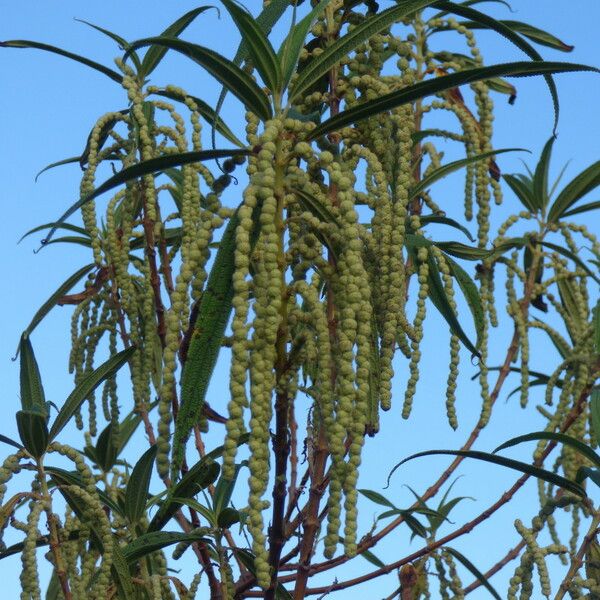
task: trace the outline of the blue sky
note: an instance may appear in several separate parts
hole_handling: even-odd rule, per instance
[[[23,328],[47,296],[88,257],[83,250],[52,247],[34,255],[39,239],[35,235],[17,246],[18,238],[31,227],[53,220],[78,197],[79,168],[70,164],[45,174],[35,184],[34,175],[46,164],[80,153],[92,124],[101,113],[126,107],[123,92],[114,82],[71,61],[34,50],[0,49],[0,71],[4,92],[0,97],[0,159],[2,218],[0,225],[0,251],[4,284],[0,304],[0,373],[5,415],[0,432],[17,436],[12,414],[18,405],[18,364],[10,361]],[[110,65],[116,49],[114,43],[72,18],[83,19],[116,32],[130,40],[156,34],[196,3],[129,0],[80,3],[70,0],[17,3],[0,0],[0,39],[29,39],[53,44]],[[458,448],[480,411],[476,388],[468,384],[473,371],[465,355],[458,408],[461,425],[457,433],[449,429],[442,414],[447,357],[445,325],[435,316],[427,327],[421,383],[415,401],[415,412],[408,422],[401,421],[397,408],[384,416],[381,436],[366,446],[365,475],[360,485],[381,491],[386,474],[395,462],[411,452],[436,447]],[[554,176],[568,160],[567,179],[598,158],[600,77],[590,74],[569,74],[556,76],[561,105],[561,117],[552,168]],[[570,55],[539,47],[544,58],[598,65],[597,24],[600,20],[600,2],[592,0],[573,2],[513,0],[513,14],[500,4],[482,4],[495,16],[529,22],[553,33],[576,47]],[[496,96],[495,148],[521,147],[530,149],[534,155],[503,155],[498,161],[504,172],[522,171],[520,157],[532,164],[552,130],[552,108],[548,92],[540,77],[515,80],[519,93],[515,106],[509,106],[503,96]],[[32,336],[49,399],[60,404],[72,387],[66,368],[70,308],[57,308]],[[477,532],[455,544],[484,570],[519,540],[512,526],[516,511],[506,508]],[[475,516],[509,486],[515,476],[495,468],[463,463],[455,493],[476,497],[475,502],[463,502],[457,521]],[[214,103],[220,87],[191,62],[179,57],[168,57],[153,77],[153,84],[178,84]],[[511,435],[533,430],[539,425],[533,404],[524,412],[501,398],[491,428],[483,433],[478,448],[488,450]],[[187,31],[184,38],[211,47],[231,58],[240,39],[225,15],[218,22],[215,11],[207,11]],[[401,506],[412,502],[403,482],[423,490],[447,461],[430,458],[407,466],[396,474],[388,496]],[[525,59],[521,52],[490,32],[480,36],[483,56],[488,64]],[[383,560],[395,558],[411,547],[405,530],[377,553]],[[384,580],[344,597],[385,596],[393,590],[396,581],[394,575]],[[241,130],[239,105],[230,99],[223,114],[227,121]],[[516,500],[526,518],[536,492],[533,483]],[[9,582],[21,566],[16,560],[0,561],[0,572]],[[367,530],[377,507],[367,503],[362,506],[363,530]],[[357,566],[334,574],[341,579],[372,567],[360,559]],[[460,175],[449,180],[447,191],[460,203]],[[213,388],[216,407],[224,408],[225,389]],[[506,589],[506,576],[493,581],[500,591]],[[234,203],[239,190],[231,186],[229,200]],[[258,10],[259,0],[245,3],[252,10]],[[509,212],[514,200],[507,192],[506,203]],[[399,398],[403,388],[398,382],[393,389]],[[498,348],[508,334],[499,332]],[[443,330],[441,351],[435,341]],[[486,593],[476,592],[471,598],[487,598]],[[15,586],[8,598],[18,595]],[[546,349],[540,347],[540,361]]]

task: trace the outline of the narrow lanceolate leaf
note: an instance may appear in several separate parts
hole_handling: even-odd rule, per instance
[[[584,71],[600,72],[597,68],[582,64],[558,62],[513,62],[469,69],[420,82],[397,91],[386,94],[341,112],[337,115],[326,120],[310,132],[309,139],[315,139],[330,132],[390,110],[404,104],[418,100],[458,86],[499,76],[523,77],[553,73]]]
[[[50,474],[56,485],[69,485],[81,487],[85,487],[85,484],[80,474],[76,471],[68,471],[61,468],[49,466],[45,466],[44,468],[47,473]],[[107,493],[96,487],[96,493],[98,496],[101,503],[118,515],[123,516],[123,512],[118,503],[113,500]]]
[[[123,555],[126,561],[131,564],[143,557],[162,548],[181,542],[192,542],[205,539],[203,534],[195,533],[167,532],[158,531],[156,532],[146,533],[140,536],[122,548]]]
[[[181,402],[176,420],[173,442],[172,473],[173,479],[179,470],[185,453],[185,444],[193,427],[199,420],[210,380],[220,351],[226,327],[230,317],[233,294],[232,278],[235,267],[235,233],[239,220],[236,212],[230,220],[223,234],[208,281],[206,288],[199,302],[197,316],[181,378]]]
[[[17,426],[20,438],[23,445],[28,452],[36,459],[41,457],[46,451],[48,443],[48,431],[45,416],[37,411],[27,410],[21,410],[16,413]]]
[[[35,356],[31,342],[27,333],[23,333],[20,340],[19,351],[21,356],[20,363],[20,387],[21,405],[23,410],[28,411],[35,412],[47,417],[47,410],[44,392],[38,365]]]
[[[249,55],[256,69],[265,83],[274,94],[282,92],[282,74],[278,58],[264,31],[248,11],[232,0],[221,0],[234,21],[241,35]]]
[[[525,40],[512,28],[501,22],[475,9],[444,0],[435,5],[449,10],[456,14],[469,18],[495,31],[510,41],[527,55],[534,61],[543,61],[543,57]],[[549,73],[543,74],[551,95],[554,111],[554,125],[553,130],[555,133],[558,122],[559,114],[559,104],[558,95],[554,81]]]
[[[157,449],[156,445],[149,448],[140,458],[134,467],[126,487],[124,505],[125,512],[130,522],[134,524],[144,515],[147,501],[150,482]]]
[[[118,443],[116,439],[115,440],[116,434],[112,421],[103,430],[98,437],[93,454],[96,462],[103,472],[108,473],[114,466],[117,460],[118,454]]]
[[[124,350],[113,356],[88,375],[83,378],[66,400],[59,412],[51,427],[49,436],[51,442],[68,422],[84,401],[104,380],[113,375],[129,360],[136,350],[133,346]]]
[[[198,15],[213,7],[209,6],[202,6],[188,12],[178,19],[162,32],[161,37],[170,37],[177,38],[192,22]],[[163,46],[152,46],[147,51],[143,59],[139,74],[141,79],[148,77],[161,61],[168,50]]]
[[[595,388],[590,395],[590,415],[592,419],[592,427],[596,441],[600,440],[600,388]]]
[[[420,217],[421,224],[424,226],[430,223],[447,225],[459,230],[465,234],[472,243],[475,239],[467,228],[456,220],[447,217],[435,215],[426,215]]]
[[[548,190],[548,182],[549,168],[553,145],[555,138],[553,135],[546,143],[543,150],[538,163],[536,167],[533,179],[533,196],[535,207],[539,210],[545,209],[549,201]]]
[[[0,434],[0,442],[2,442],[8,445],[10,445],[18,449],[22,449],[24,447],[23,446],[14,440],[2,434]]]
[[[119,35],[111,31],[96,25],[92,23],[85,20],[76,18],[75,21],[82,23],[92,28],[108,37],[117,43],[120,49],[127,50],[130,44],[123,38]],[[140,71],[141,63],[137,54],[133,53],[132,52],[131,57],[138,73]]]
[[[171,518],[177,511],[182,504],[181,499],[186,499],[191,498],[210,485],[218,478],[220,471],[219,465],[212,460],[204,457],[189,470],[176,485],[169,489],[169,493],[150,523],[148,527],[149,532],[160,530]]]
[[[579,174],[570,182],[565,186],[556,198],[548,213],[548,222],[557,222],[564,214],[574,204],[586,194],[600,185],[600,161],[596,161]]]
[[[290,4],[289,0],[272,0],[256,18],[256,23],[264,33],[265,37],[269,35],[273,27],[280,19]],[[234,57],[232,62],[239,66],[248,56],[248,50],[244,41],[242,40]],[[215,110],[216,114],[219,114],[228,91],[228,87],[224,86],[219,96]],[[213,131],[213,147],[215,142],[214,137],[215,128]]]
[[[85,65],[102,73],[118,83],[122,83],[122,75],[103,65],[81,56],[50,45],[28,40],[11,40],[0,42],[0,47],[11,48],[31,48],[38,49],[63,56]]]
[[[487,152],[455,161],[442,166],[434,170],[416,184],[409,192],[410,198],[416,197],[435,183],[450,174],[460,169],[473,163],[493,157],[498,154],[509,152],[523,151],[527,152],[527,149],[517,148],[511,148],[509,149],[504,149]]]
[[[133,582],[129,567],[120,547],[116,542],[113,549],[111,570],[112,576],[116,586],[119,600],[129,600],[136,597],[136,589]]]
[[[470,309],[475,327],[477,338],[477,347],[479,345],[485,326],[484,314],[479,291],[473,280],[463,268],[457,263],[448,257],[444,257],[450,269],[452,275],[458,283]]]
[[[321,0],[290,32],[284,41],[278,54],[280,60],[282,65],[283,79],[283,88],[287,87],[295,71],[298,64],[300,55],[309,31],[314,22],[330,2],[330,0]]]
[[[59,299],[69,292],[76,283],[77,283],[95,267],[95,264],[90,264],[81,268],[72,275],[60,286],[56,290],[40,308],[35,314],[23,334],[26,337],[30,337],[29,336],[43,319],[57,303]]]
[[[499,22],[520,34],[541,45],[549,47],[553,49],[565,52],[571,52],[575,46],[567,44],[552,34],[529,24],[523,22],[511,20],[500,20]],[[483,29],[488,27],[480,23],[470,22],[463,22],[462,25],[470,29]]]
[[[357,489],[358,492],[373,502],[380,505],[395,509],[395,505],[386,498],[381,494],[372,490],[366,489]]]
[[[409,461],[419,457],[435,455],[442,455],[459,456],[467,458],[471,458],[506,467],[520,472],[526,475],[537,478],[562,488],[581,497],[586,497],[586,493],[582,486],[557,474],[543,469],[530,464],[489,453],[478,451],[431,450],[414,454],[410,456],[394,466],[388,477],[388,484],[392,475],[400,466]]]
[[[476,568],[474,564],[458,551],[448,546],[444,546],[444,550],[454,557],[457,560],[468,570],[474,575],[477,580],[481,583],[496,600],[502,600],[500,596],[496,591],[482,572]]]
[[[52,227],[43,243],[51,239],[59,226],[70,216],[78,210],[87,202],[112,189],[137,178],[164,171],[169,168],[202,161],[233,156],[250,154],[249,150],[233,150],[205,150],[171,154],[143,161],[123,169],[107,180],[92,192],[82,198],[74,204],[56,221],[56,225]]]
[[[197,315],[182,374],[181,385],[181,402],[175,425],[172,459],[172,474],[173,480],[178,472],[183,460],[186,442],[193,427],[199,421],[207,390],[221,347],[227,324],[231,313],[233,293],[233,274],[235,267],[235,233],[239,220],[236,212],[230,220],[223,234],[207,284],[197,307]],[[252,248],[258,238],[260,205],[253,210],[252,216],[254,225],[250,241]]]
[[[211,49],[175,38],[159,37],[152,37],[136,41],[130,46],[134,49],[149,45],[162,46],[176,51],[186,56],[201,66],[223,85],[233,94],[240,99],[247,109],[254,113],[264,120],[268,120],[272,115],[272,110],[267,96],[250,75],[238,67],[232,62]]]
[[[536,213],[536,205],[534,197],[532,182],[524,176],[507,174],[502,177],[526,209],[532,213]]]
[[[598,300],[593,310],[592,315],[593,346],[595,353],[600,355],[600,300]]]
[[[70,157],[50,164],[45,167],[36,174],[35,179],[36,183],[40,175],[47,171],[56,167],[68,164],[76,163],[80,162],[80,155],[75,157]]]
[[[311,60],[302,70],[295,82],[290,93],[290,102],[293,103],[303,92],[309,88],[322,77],[344,57],[350,53],[358,46],[374,35],[410,14],[422,9],[434,3],[434,0],[405,0],[402,4],[390,8],[365,20],[353,30],[340,38],[328,47],[316,58]]]
[[[600,201],[595,201],[590,203],[587,203],[578,207],[562,213],[561,217],[564,218],[573,216],[577,214],[581,214],[586,212],[593,211],[600,209]]]
[[[386,566],[375,554],[368,550],[364,551],[361,551],[360,556],[372,564],[378,567],[378,568],[382,568]]]
[[[187,95],[196,105],[198,112],[226,139],[235,145],[241,148],[245,146],[234,134],[221,117],[219,117],[216,111],[203,100],[195,96]],[[172,92],[167,89],[160,89],[153,92],[157,95],[163,96],[174,100],[181,101],[181,96]]]
[[[475,345],[472,343],[464,331],[455,313],[450,304],[443,286],[436,261],[430,253],[428,257],[429,267],[429,298],[447,322],[451,330],[472,353],[474,355],[479,356],[479,352]]]
[[[504,0],[465,0],[460,4],[464,6],[469,6],[486,2],[487,3],[493,3],[502,4],[512,11],[510,4]],[[449,11],[442,11],[433,15],[432,19],[438,19],[443,17],[449,14]]]
[[[133,410],[122,420],[119,426],[118,449],[118,454],[122,454],[121,453],[142,421],[142,417]],[[147,409],[148,413],[159,404],[157,399],[156,401],[150,404]]]
[[[495,453],[507,448],[517,445],[524,442],[536,440],[545,440],[558,442],[575,450],[590,461],[597,467],[600,467],[600,456],[589,446],[577,439],[562,433],[546,432],[534,432],[515,437],[503,443],[494,450]]]

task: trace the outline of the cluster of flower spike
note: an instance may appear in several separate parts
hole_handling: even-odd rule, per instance
[[[345,554],[357,553],[357,481],[365,435],[378,432],[380,410],[390,410],[397,349],[408,361],[402,417],[409,418],[417,388],[427,302],[435,276],[440,280],[451,310],[457,314],[453,260],[426,237],[427,220],[446,216],[429,191],[414,192],[418,182],[440,168],[443,154],[428,137],[462,143],[469,158],[491,151],[493,116],[488,83],[471,84],[476,110],[473,114],[457,89],[428,100],[406,104],[310,144],[306,136],[316,125],[281,114],[261,125],[255,115],[247,113],[247,142],[254,151],[246,166],[249,179],[236,218],[231,335],[230,396],[223,457],[223,477],[234,479],[236,453],[242,434],[249,428],[249,487],[247,527],[250,533],[258,584],[268,586],[270,575],[263,514],[270,480],[270,429],[276,404],[303,406],[295,397],[300,389],[311,400],[306,409],[308,461],[323,439],[329,458],[325,555],[333,557],[343,532]],[[112,354],[119,342],[139,348],[130,363],[135,412],[146,415],[153,388],[158,397],[157,465],[160,476],[168,477],[172,419],[177,406],[178,359],[192,304],[202,297],[214,234],[234,212],[221,204],[221,195],[231,180],[229,167],[216,180],[204,165],[189,164],[169,173],[165,184],[148,174],[111,197],[102,220],[93,201],[83,204],[83,221],[96,268],[73,315],[70,365],[78,382],[93,369],[95,353],[105,336]],[[422,20],[419,15],[405,22],[411,33],[379,32],[343,60],[328,91],[310,90],[289,115],[311,115],[343,100],[346,109],[413,84],[431,74],[440,75],[482,63],[472,32],[452,19]],[[109,158],[124,167],[191,148],[201,150],[200,108],[184,90],[169,85],[165,94],[184,103],[190,112],[191,131],[172,104],[152,97],[161,90],[144,86],[129,68],[119,62],[131,110],[103,115],[92,129],[86,151],[87,168],[81,183],[82,198],[94,191],[98,166]],[[517,280],[526,285],[528,276],[512,257],[506,259],[508,309],[519,335],[522,398],[526,398],[529,383],[527,335],[532,326],[542,329],[566,347],[564,361],[548,381],[549,397],[561,377],[561,397],[547,427],[553,430],[588,383],[589,323],[583,273],[570,270],[560,255],[537,253],[535,261],[547,261],[555,274],[550,283],[569,287],[576,314],[563,314],[573,343],[569,344],[548,326],[527,317],[517,296]],[[465,216],[476,219],[478,245],[488,246],[490,201],[501,201],[494,161],[478,160],[466,166]],[[111,555],[106,551],[100,564],[80,547],[65,556],[82,595],[91,585],[97,596],[107,592]],[[481,338],[482,425],[489,419],[490,403],[487,380],[487,326],[496,322],[493,300],[493,258],[483,262],[480,284],[484,308]],[[128,525],[102,517],[93,477],[76,455],[55,447],[74,461],[85,485],[71,493],[87,507],[86,519],[95,520],[108,548],[111,529],[126,537]],[[429,35],[446,27],[463,35],[471,56],[430,51]],[[446,409],[450,426],[458,427],[455,399],[459,360],[459,338],[451,334]],[[451,555],[443,552],[435,557],[443,594],[460,597],[462,587]],[[120,419],[115,378],[108,379],[102,391],[102,416],[116,427]],[[455,116],[460,132],[422,126],[441,109]],[[527,288],[531,299],[543,295],[563,313],[566,308],[551,295],[549,284],[536,280]],[[523,569],[535,563],[542,575],[542,561],[534,540],[522,526],[519,531],[530,547]],[[170,597],[159,566],[147,582],[154,597]],[[559,465],[570,476],[579,465],[566,449]],[[89,434],[97,434],[95,399],[89,398]],[[30,512],[29,546],[36,535],[39,512]],[[324,16],[312,29],[314,37],[325,36]],[[366,17],[357,12],[349,16],[350,31]],[[300,60],[308,60],[322,49],[304,49]],[[64,530],[82,525],[71,514]],[[384,66],[391,57],[396,63],[395,75]],[[560,229],[569,246],[573,229]],[[498,245],[515,219],[500,229]],[[175,210],[164,211],[170,195]],[[577,425],[585,429],[585,414]]]

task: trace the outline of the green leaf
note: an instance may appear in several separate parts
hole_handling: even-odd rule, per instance
[[[48,443],[48,431],[45,416],[37,411],[27,410],[21,410],[16,413],[16,418],[19,435],[22,443],[25,448],[34,458],[39,459],[46,451]]]
[[[74,20],[81,23],[85,24],[99,32],[105,35],[111,39],[116,42],[120,49],[127,50],[130,44],[123,38],[117,34],[106,29],[91,23],[85,20],[76,18]],[[131,57],[138,73],[140,70],[141,65],[138,55],[132,52]]]
[[[178,483],[169,489],[169,493],[150,523],[148,529],[149,532],[160,530],[178,510],[182,503],[177,499],[182,498],[190,498],[213,483],[218,477],[220,470],[219,465],[205,456],[192,467],[182,478]]]
[[[595,354],[600,354],[600,300],[598,300],[592,312],[593,338],[593,346]]]
[[[409,461],[419,457],[435,455],[444,455],[459,456],[476,459],[506,467],[553,484],[581,497],[586,497],[586,491],[578,484],[557,474],[523,462],[514,460],[488,453],[479,451],[431,450],[417,453],[410,456],[394,466],[388,477],[388,486],[390,478],[393,474],[400,466]]]
[[[569,209],[581,198],[586,194],[600,185],[600,161],[596,161],[579,174],[563,188],[555,200],[548,213],[548,222],[556,222],[563,217],[565,212]]]
[[[84,482],[80,474],[76,471],[68,471],[61,468],[49,466],[45,466],[44,469],[49,474],[56,485],[59,486],[70,485],[84,488],[85,486]],[[103,491],[96,487],[96,493],[101,503],[110,509],[118,515],[123,516],[123,511],[117,502],[113,501],[111,497]]]
[[[269,35],[273,27],[279,20],[286,10],[290,5],[289,0],[272,0],[256,18],[256,22],[263,31],[265,36]],[[232,63],[239,66],[248,56],[248,51],[246,45],[242,39]],[[219,96],[214,113],[218,115],[221,109],[227,94],[228,88],[224,86]],[[215,142],[214,134],[215,128],[212,129],[213,137],[212,142],[214,148]]]
[[[120,600],[129,600],[136,597],[136,592],[127,562],[119,545],[115,542],[113,550],[111,570],[112,576],[117,588],[117,592]]]
[[[456,550],[448,546],[444,546],[444,550],[450,554],[463,565],[466,569],[470,571],[475,577],[490,593],[496,600],[502,600],[500,596],[489,582],[485,575],[474,566],[466,557]]]
[[[424,226],[430,223],[448,225],[457,229],[464,233],[470,241],[474,242],[475,239],[467,228],[456,220],[444,216],[432,215],[426,215],[420,217],[421,224]]]
[[[136,349],[132,346],[114,355],[93,371],[84,377],[69,396],[60,410],[52,425],[49,434],[50,441],[54,440],[57,434],[62,430],[84,401],[103,381],[113,375],[129,360]]]
[[[175,479],[183,460],[186,442],[193,427],[199,420],[210,380],[215,367],[231,312],[233,295],[233,275],[235,268],[235,232],[239,223],[237,211],[231,218],[223,234],[208,280],[206,288],[196,307],[197,315],[181,379],[181,402],[176,420],[173,442],[171,479]],[[257,239],[259,228],[258,216],[261,208],[257,206],[253,211],[254,230],[251,235],[251,248]]]
[[[205,506],[201,504],[197,501],[191,498],[172,497],[172,501],[178,503],[182,506],[186,506],[190,508],[206,519],[209,524],[214,527],[218,527],[218,516],[216,512]]]
[[[116,462],[118,455],[118,442],[115,438],[116,436],[114,430],[113,424],[111,421],[103,430],[98,437],[94,453],[94,456],[98,465],[104,473],[108,473],[112,469]]]
[[[96,62],[86,58],[50,45],[28,40],[11,40],[0,42],[0,47],[11,48],[31,48],[38,49],[63,56],[85,65],[102,73],[110,78],[114,81],[120,84],[122,81],[122,75]]]
[[[35,314],[26,329],[24,330],[23,335],[28,338],[30,334],[34,331],[37,326],[57,303],[59,299],[63,296],[77,283],[94,268],[96,265],[92,263],[81,268],[68,278],[48,299]],[[16,354],[19,355],[19,349]]]
[[[521,176],[508,174],[503,176],[504,179],[518,199],[529,212],[534,213],[536,212],[536,205],[531,181]]]
[[[161,37],[170,37],[177,38],[193,21],[198,15],[213,7],[211,6],[203,6],[194,9],[188,12],[178,19],[162,32]],[[145,79],[151,74],[161,61],[168,50],[163,46],[151,46],[146,53],[143,59],[139,74],[140,79]]]
[[[235,23],[242,36],[245,46],[254,65],[263,80],[273,94],[279,94],[283,88],[283,79],[280,65],[276,54],[266,35],[251,14],[244,8],[232,0],[221,0]]]
[[[235,465],[234,476],[232,480],[226,479],[222,476],[220,478],[215,488],[212,498],[212,502],[215,513],[219,516],[222,511],[228,507],[230,502],[239,473],[242,467],[248,465],[247,461],[243,461],[242,463]]]
[[[31,342],[27,333],[23,333],[20,340],[19,351],[21,356],[20,365],[20,386],[21,406],[23,410],[40,414],[45,418],[47,417],[47,409],[43,387],[39,370]]]
[[[6,444],[14,447],[18,449],[23,449],[23,446],[14,440],[9,437],[2,434],[0,434],[0,442],[2,442]]]
[[[397,107],[458,86],[499,76],[521,77],[554,73],[585,71],[600,72],[597,68],[580,64],[559,62],[545,62],[514,62],[470,69],[419,82],[413,85],[381,96],[341,112],[337,115],[326,120],[311,131],[307,139],[315,139],[330,132],[390,110]]]
[[[556,138],[553,135],[546,143],[544,147],[538,163],[536,167],[533,179],[533,198],[536,209],[541,210],[545,209],[549,201],[548,188],[548,179],[550,162],[553,145]]]
[[[226,507],[218,513],[217,523],[219,527],[225,529],[229,528],[236,523],[240,521],[240,515],[239,511],[231,507]]]
[[[250,150],[204,150],[166,155],[140,162],[123,169],[103,183],[92,192],[82,198],[74,204],[56,221],[56,225],[50,230],[47,237],[42,243],[47,243],[53,236],[58,226],[64,222],[67,218],[78,210],[87,202],[112,189],[130,181],[148,175],[160,172],[172,167],[219,158],[250,154]]]
[[[452,162],[435,169],[415,185],[409,192],[409,198],[415,198],[436,182],[442,179],[448,175],[464,167],[479,161],[494,157],[495,155],[510,152],[523,151],[527,152],[527,150],[522,148],[510,148],[487,152],[472,156]]]
[[[287,87],[297,67],[302,49],[309,31],[316,19],[329,4],[331,0],[320,0],[313,8],[289,33],[282,45],[278,53],[279,58],[281,62],[283,75],[283,90]]]
[[[199,113],[226,139],[240,148],[245,146],[233,133],[226,123],[218,115],[215,110],[211,107],[203,100],[195,96],[190,95],[186,96],[193,101],[196,105]],[[167,89],[159,89],[152,93],[181,102],[181,96],[172,92]]]
[[[55,569],[53,569],[51,577],[47,587],[45,596],[45,600],[62,600],[63,596],[57,574]]]
[[[136,41],[130,46],[134,49],[148,45],[162,46],[176,51],[186,56],[201,66],[222,84],[244,104],[249,111],[253,112],[265,121],[272,117],[272,110],[267,96],[250,75],[238,67],[232,62],[211,49],[175,38],[161,37],[151,37]]]
[[[19,240],[18,243],[24,240],[28,236],[43,230],[48,229],[55,227],[58,229],[62,229],[80,234],[82,236],[88,236],[89,238],[89,234],[84,228],[68,223],[64,223],[50,222],[35,227],[26,232]],[[91,267],[96,265],[88,265]]]
[[[317,82],[322,77],[358,46],[382,30],[399,21],[405,16],[432,4],[434,0],[407,0],[401,5],[392,7],[366,19],[351,31],[337,40],[325,49],[318,57],[311,60],[301,71],[290,92],[290,103],[299,98],[301,94]]]
[[[155,445],[149,448],[140,458],[134,467],[130,476],[125,492],[124,509],[130,523],[135,524],[145,513],[145,511],[153,467],[157,451],[157,446]]]
[[[548,32],[523,22],[511,20],[500,20],[499,22],[520,34],[541,45],[549,47],[553,49],[565,52],[571,52],[575,47],[567,44]],[[463,22],[460,24],[470,29],[483,29],[487,28],[483,24],[471,22]]]
[[[366,560],[379,568],[383,568],[386,566],[385,563],[370,551],[368,550],[364,550],[360,552],[360,556],[361,556]]]
[[[543,61],[543,57],[527,42],[509,26],[483,13],[472,8],[455,4],[444,0],[435,4],[451,11],[456,14],[469,18],[495,31],[510,41],[527,55],[534,61]],[[553,131],[556,132],[559,115],[559,102],[556,87],[553,78],[548,74],[543,74],[552,98],[554,111],[554,122]]]
[[[142,421],[141,416],[133,409],[124,419],[119,426],[118,449],[118,454],[119,456]],[[152,409],[158,405],[158,400],[157,400],[146,407],[148,414]]]
[[[509,3],[504,0],[464,0],[460,5],[469,6],[485,2],[489,3],[493,3],[492,2],[505,5],[512,13],[512,9]],[[450,11],[445,10],[435,14],[431,19],[438,19],[448,15]]]
[[[600,467],[600,456],[589,446],[577,439],[562,433],[546,432],[534,432],[515,437],[503,443],[494,450],[494,453],[521,443],[534,440],[548,440],[558,442],[575,450],[593,463],[596,467]]]
[[[576,477],[576,481],[579,483],[583,483],[583,481],[587,478],[591,479],[596,485],[596,486],[600,487],[600,470],[587,467],[579,467]]]
[[[572,216],[586,212],[600,209],[600,201],[596,201],[585,204],[565,212],[560,216],[563,218]]]
[[[372,490],[366,489],[357,489],[358,492],[373,502],[380,505],[395,509],[395,505],[388,500],[381,494]]]
[[[479,356],[479,352],[474,344],[468,338],[457,318],[455,313],[450,304],[445,291],[435,259],[429,254],[428,258],[429,266],[429,273],[428,277],[429,285],[429,298],[448,324],[451,330],[472,353],[474,355]]]
[[[444,257],[447,263],[453,276],[459,285],[471,312],[476,331],[477,339],[476,345],[478,346],[482,337],[485,324],[484,314],[479,291],[473,280],[461,266],[449,257]]]
[[[481,248],[469,246],[455,241],[441,242],[437,242],[432,243],[445,253],[461,259],[473,261],[480,260],[490,257],[492,253],[492,251]]]
[[[37,182],[39,176],[45,172],[58,166],[61,166],[66,164],[79,163],[81,159],[80,155],[75,157],[71,157],[49,164],[37,173],[35,177],[35,182]]]
[[[146,533],[140,536],[122,548],[123,555],[126,561],[131,564],[146,556],[163,548],[181,542],[208,541],[203,534],[197,533],[167,532],[157,531],[156,532]]]

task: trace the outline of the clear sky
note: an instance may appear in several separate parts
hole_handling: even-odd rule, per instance
[[[0,251],[4,290],[0,297],[0,378],[4,415],[0,432],[17,437],[13,414],[18,404],[18,364],[10,361],[21,333],[39,306],[61,282],[88,259],[84,249],[52,247],[34,255],[40,236],[33,236],[17,246],[18,237],[36,225],[54,220],[78,197],[79,167],[70,165],[43,174],[36,184],[33,176],[48,163],[80,154],[93,121],[103,112],[125,108],[124,94],[118,85],[101,75],[66,59],[34,50],[0,49],[0,75],[3,91],[0,95],[0,170],[1,190]],[[47,0],[43,2],[0,0],[0,39],[29,39],[56,45],[111,66],[116,50],[114,43],[73,18],[83,19],[116,32],[129,40],[156,34],[197,3],[145,0],[86,2]],[[435,317],[427,327],[421,383],[415,401],[414,415],[407,423],[400,419],[398,406],[383,418],[381,435],[368,445],[365,455],[366,471],[360,485],[381,491],[388,470],[410,452],[437,447],[458,448],[480,412],[477,389],[468,383],[475,371],[465,354],[458,408],[461,427],[453,433],[445,421],[443,405],[447,357],[445,324]],[[544,58],[598,65],[598,29],[600,6],[599,0],[512,0],[513,14],[500,4],[481,5],[494,16],[525,21],[548,30],[576,47],[570,55],[539,47]],[[600,133],[600,77],[590,74],[570,74],[556,76],[562,111],[552,170],[554,176],[567,161],[571,161],[565,177],[572,176],[598,158]],[[508,105],[504,96],[496,96],[495,148],[522,147],[530,149],[534,157],[505,155],[497,160],[504,172],[521,171],[520,157],[532,164],[552,130],[552,107],[547,90],[541,78],[516,79],[519,94],[515,106]],[[71,379],[66,370],[70,308],[57,308],[32,336],[48,397],[59,405],[71,389]],[[455,516],[458,521],[472,517],[497,498],[516,477],[495,467],[463,463],[456,493],[475,497],[475,502],[464,502]],[[455,543],[484,571],[519,540],[511,524],[516,513],[511,509],[502,511],[478,532]],[[186,58],[169,56],[153,76],[153,84],[175,83],[214,103],[220,87]],[[539,427],[533,402],[525,413],[503,398],[498,404],[491,428],[482,435],[478,448],[488,450],[507,438]],[[208,11],[189,28],[183,38],[214,48],[228,57],[232,56],[240,39],[224,14],[219,23],[215,11]],[[447,461],[430,458],[405,467],[396,476],[388,495],[400,506],[411,504],[411,497],[402,482],[423,490]],[[487,64],[526,59],[519,51],[491,32],[481,36],[482,51]],[[19,562],[11,559],[0,562],[4,598],[17,598]],[[416,541],[410,545],[405,530],[377,553],[384,560],[394,560],[409,548],[419,548]],[[344,597],[382,597],[392,592],[397,580],[393,576],[355,592],[342,593]],[[531,484],[516,500],[525,519],[530,518],[535,504],[535,485]],[[223,115],[234,128],[241,131],[240,106],[230,99]],[[214,387],[210,401],[218,408],[225,408],[225,388]],[[334,574],[341,579],[372,567],[360,559],[356,567]],[[363,531],[367,530],[376,505],[362,505]],[[460,177],[450,180],[448,191],[460,205]],[[506,574],[492,581],[502,593],[507,582]],[[533,359],[543,363],[545,349],[539,346]],[[233,205],[240,189],[229,188],[229,199]],[[245,3],[252,11],[259,9],[259,0]],[[471,598],[487,598],[487,593],[477,591]],[[393,389],[399,398],[403,388],[398,382]],[[443,331],[442,348],[435,342]],[[515,205],[507,192],[507,207]],[[498,348],[507,335],[499,334]],[[331,582],[332,574],[320,581]]]

